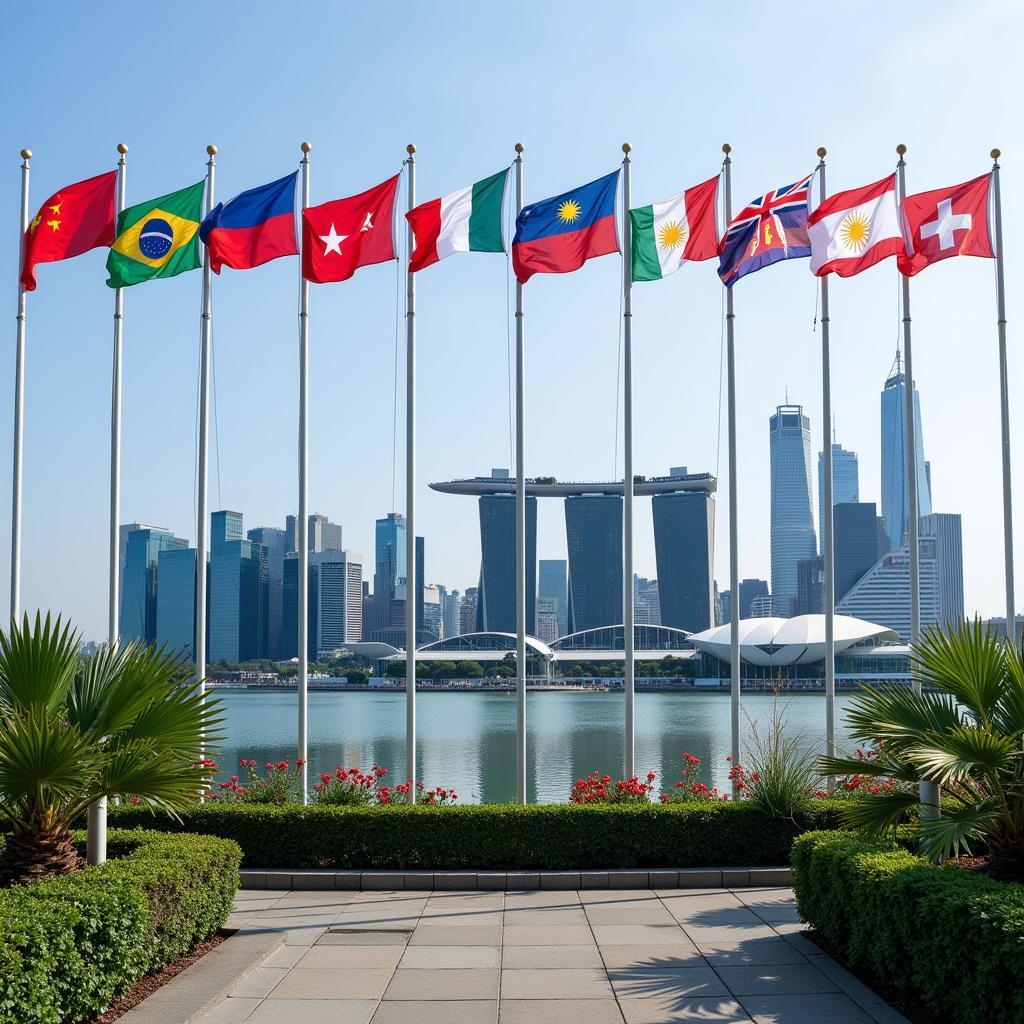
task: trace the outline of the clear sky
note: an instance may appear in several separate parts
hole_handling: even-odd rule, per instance
[[[0,368],[6,413],[0,420],[0,549],[8,563],[19,148],[32,148],[32,210],[57,188],[114,167],[117,142],[129,144],[128,203],[141,202],[201,179],[207,143],[218,144],[217,198],[287,174],[311,140],[313,203],[354,194],[397,172],[409,141],[418,144],[418,196],[430,199],[498,171],[524,142],[527,202],[563,191],[615,169],[625,140],[634,145],[633,204],[656,201],[719,172],[722,142],[732,143],[736,204],[810,172],[818,145],[828,147],[830,191],[865,184],[892,172],[897,142],[908,144],[907,189],[919,192],[985,173],[993,145],[1003,150],[1011,380],[1021,373],[1017,288],[1024,265],[1024,153],[1020,125],[1022,9],[1013,1],[842,4],[516,3],[203,3],[108,3],[19,4],[5,11],[9,52],[0,66],[2,94],[0,209],[7,211],[0,277],[9,282],[9,338]],[[41,268],[29,305],[25,430],[23,604],[68,612],[91,638],[105,634],[112,292],[105,286],[104,251]],[[428,491],[428,482],[509,466],[508,267],[502,255],[458,255],[418,275],[418,531],[427,537],[426,579],[461,588],[476,583],[480,550],[475,502]],[[963,514],[966,609],[988,615],[1004,613],[998,396],[993,265],[982,259],[955,259],[923,272],[912,284],[915,363],[936,510]],[[399,382],[397,491],[391,499],[397,267],[386,264],[361,271],[348,283],[311,287],[311,508],[343,524],[346,544],[372,562],[373,519],[404,503],[404,377]],[[242,510],[246,526],[279,525],[297,505],[297,259],[284,259],[246,273],[226,271],[214,283],[216,430],[211,462],[210,507]],[[615,470],[620,258],[609,255],[571,275],[535,277],[527,287],[527,473],[569,479],[608,478]],[[635,469],[650,476],[677,465],[720,473],[715,575],[728,586],[728,533],[724,415],[718,441],[722,290],[711,262],[635,288]],[[195,448],[200,273],[130,288],[126,293],[122,521],[147,520],[194,540]],[[813,331],[817,287],[805,261],[794,260],[741,280],[737,294],[740,575],[769,578],[769,416],[787,395],[811,416],[815,465],[821,442],[820,336]],[[861,500],[879,501],[879,392],[897,348],[899,279],[891,261],[832,287],[833,394],[838,441],[860,455]],[[551,501],[540,512],[538,555],[564,558],[563,509]],[[639,502],[637,572],[655,575],[649,503]],[[1015,431],[1019,551],[1024,547],[1024,436]],[[1012,422],[1022,423],[1021,392],[1011,384]]]

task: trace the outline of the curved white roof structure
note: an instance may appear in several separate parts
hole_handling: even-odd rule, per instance
[[[766,666],[781,666],[816,662],[825,658],[825,617],[822,613],[788,618],[752,618],[739,621],[740,659],[751,664]],[[869,640],[877,644],[900,642],[899,633],[887,627],[848,616],[834,615],[834,640],[836,653]],[[730,623],[690,635],[690,641],[697,649],[711,654],[727,664],[730,660]]]

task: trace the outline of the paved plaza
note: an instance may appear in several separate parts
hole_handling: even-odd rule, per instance
[[[228,926],[259,941],[258,932],[283,932],[283,944],[236,985],[229,997],[200,1018],[202,1024],[662,1024],[691,1021],[790,1024],[906,1024],[905,1019],[802,935],[792,891],[785,888],[649,890],[378,892],[242,890]]]

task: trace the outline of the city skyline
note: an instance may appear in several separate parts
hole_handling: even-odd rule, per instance
[[[831,188],[849,188],[891,172],[896,142],[908,143],[908,187],[915,192],[984,172],[992,145],[1003,147],[1005,230],[1011,274],[1024,206],[1017,176],[1023,152],[1006,138],[1018,73],[1010,44],[1021,16],[1009,3],[984,3],[969,11],[971,29],[993,40],[992,74],[975,117],[961,116],[982,87],[943,79],[913,126],[892,98],[908,74],[929,72],[935,56],[964,38],[967,11],[924,25],[911,10],[890,11],[892,32],[876,48],[875,73],[856,94],[828,86],[799,126],[780,127],[755,69],[738,63],[729,97],[708,96],[691,115],[684,149],[629,91],[603,73],[622,45],[583,18],[578,45],[594,57],[569,73],[545,8],[528,2],[448,37],[461,57],[413,91],[355,52],[344,84],[348,123],[339,131],[329,69],[312,67],[301,93],[256,80],[246,103],[227,108],[196,78],[108,101],[124,76],[148,81],[142,53],[125,52],[118,66],[71,78],[72,56],[109,38],[87,11],[68,8],[52,47],[52,76],[15,108],[0,131],[11,163],[0,179],[0,203],[17,208],[17,149],[33,148],[33,203],[63,184],[113,166],[115,143],[127,142],[129,203],[200,179],[206,143],[218,143],[218,198],[293,170],[302,138],[311,139],[314,201],[357,191],[396,172],[407,142],[417,142],[420,199],[441,195],[509,162],[514,141],[524,142],[528,201],[613,170],[623,140],[633,143],[635,203],[667,195],[716,173],[724,140],[732,143],[736,202],[811,170],[817,145],[827,145]],[[42,268],[29,305],[25,453],[24,605],[66,611],[90,637],[104,636],[111,296],[102,283],[102,252]],[[509,465],[507,267],[503,257],[454,258],[420,275],[418,532],[426,536],[450,586],[476,587],[475,509],[428,493],[427,480],[449,478],[468,466]],[[1003,614],[996,349],[991,270],[982,260],[957,260],[913,280],[917,383],[928,410],[957,409],[924,425],[935,464],[934,506],[962,512],[967,613]],[[403,487],[393,488],[391,414],[396,281],[393,267],[378,267],[345,285],[313,289],[310,506],[330,510],[354,550],[370,553],[374,517],[404,505]],[[296,508],[295,266],[284,260],[245,274],[226,272],[215,281],[216,430],[211,448],[210,507],[243,507],[252,523],[279,523]],[[565,278],[531,282],[527,290],[527,471],[606,479],[616,475],[616,368],[620,259],[608,256]],[[123,521],[148,518],[194,542],[194,441],[199,275],[182,275],[126,294]],[[636,461],[640,465],[699,464],[725,478],[724,444],[718,434],[721,290],[710,267],[690,266],[663,282],[634,288]],[[763,415],[789,391],[810,417],[812,451],[823,444],[812,278],[801,260],[737,285],[740,576],[769,578]],[[831,288],[834,399],[839,441],[860,456],[861,500],[881,502],[876,386],[892,356],[898,323],[895,268],[881,267]],[[525,60],[549,73],[526,76],[513,91],[456,89],[478,65],[484,39],[529,37]],[[757,45],[754,25],[715,26],[708,12],[657,8],[667,32],[703,33],[709,45],[694,55],[693,74],[718,75],[720,48]],[[395,27],[395,52],[412,57],[441,30],[428,11],[407,10]],[[72,492],[82,552],[70,573],[57,573],[50,546]],[[538,558],[565,558],[557,508],[539,509]],[[638,512],[636,572],[654,576],[653,523]],[[238,45],[222,56],[221,70],[240,74],[257,26],[232,25]],[[325,31],[370,32],[369,14],[322,11]],[[28,51],[15,53],[0,73],[11,95],[31,73]],[[827,54],[808,47],[801,66],[807,81],[831,82]],[[158,36],[169,23],[169,12],[132,11],[138,31]],[[18,14],[25,38],[40,38],[49,29],[45,10],[24,10]],[[723,588],[729,531],[715,534],[715,575]],[[0,272],[14,277],[15,246],[0,247]],[[226,31],[228,12],[212,11],[206,23],[213,36]],[[576,102],[571,134],[553,97]],[[281,45],[308,45],[298,26],[286,27]],[[840,12],[825,12],[821,32],[842,30]],[[672,68],[652,71],[664,95],[672,88]],[[979,484],[965,493],[958,468],[967,464]],[[2,381],[10,393],[14,354],[9,348]],[[622,29],[629,41],[649,31],[638,23]],[[949,144],[950,114],[959,114],[955,147]],[[10,424],[3,422],[0,443],[10,456]],[[716,498],[721,513],[730,499],[724,485]]]

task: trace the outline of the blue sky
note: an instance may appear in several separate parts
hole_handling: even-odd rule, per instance
[[[409,141],[418,144],[418,196],[431,199],[501,169],[525,143],[527,202],[566,190],[616,168],[623,140],[634,145],[633,203],[658,200],[718,173],[723,141],[733,144],[735,204],[810,172],[818,145],[828,147],[830,190],[862,185],[892,171],[897,142],[908,144],[908,190],[919,191],[965,180],[988,170],[990,148],[1002,148],[1011,375],[1019,374],[1016,278],[1024,264],[1019,54],[1024,17],[1014,3],[674,4],[565,3],[307,4],[295,8],[254,2],[19,6],[7,11],[8,38],[19,41],[0,68],[3,95],[1,207],[9,212],[0,275],[10,283],[9,341],[0,368],[7,413],[0,422],[0,508],[9,508],[19,149],[32,148],[32,211],[58,187],[113,167],[117,142],[129,144],[128,203],[140,202],[200,179],[208,142],[218,144],[218,199],[280,176],[296,166],[301,140],[312,141],[312,202],[353,194],[397,172]],[[25,607],[62,609],[94,638],[105,633],[112,292],[104,285],[103,251],[42,268],[29,302],[25,453],[23,600]],[[458,255],[419,275],[418,531],[427,537],[427,580],[462,588],[477,581],[479,546],[475,504],[428,490],[427,482],[509,465],[507,266],[504,256]],[[963,514],[966,608],[1003,613],[998,401],[993,267],[987,260],[958,259],[928,270],[912,282],[915,359],[936,510]],[[346,545],[372,559],[373,520],[392,508],[392,436],[397,280],[394,264],[366,269],[346,284],[311,287],[311,507],[344,524]],[[242,510],[248,526],[277,525],[296,507],[297,259],[215,280],[216,441],[211,462],[210,506]],[[614,472],[620,258],[611,255],[564,277],[536,277],[527,288],[527,472],[566,479],[607,478]],[[677,465],[720,473],[715,572],[724,587],[728,577],[726,460],[718,429],[722,291],[710,262],[635,289],[635,468],[651,476]],[[122,519],[155,522],[193,540],[200,274],[130,288],[126,294]],[[820,338],[814,331],[816,284],[801,260],[748,277],[736,286],[741,576],[769,576],[768,417],[787,394],[811,416],[815,453],[821,445]],[[892,261],[832,288],[834,408],[839,441],[860,454],[861,500],[879,500],[879,392],[894,355],[898,329],[896,268]],[[552,502],[540,512],[539,556],[564,557],[562,507]],[[655,574],[649,505],[638,508],[637,571]],[[403,508],[404,379],[399,381],[397,507]],[[1015,432],[1014,470],[1021,482],[1024,440]],[[0,516],[0,552],[9,550],[9,518]]]

